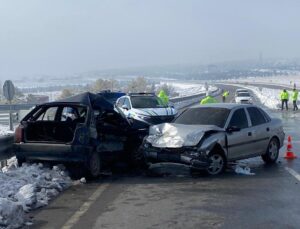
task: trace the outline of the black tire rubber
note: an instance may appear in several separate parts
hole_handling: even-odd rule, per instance
[[[95,151],[91,153],[88,159],[87,167],[88,171],[88,176],[91,178],[96,178],[100,175],[101,171],[101,162],[99,153],[98,153]]]
[[[22,157],[16,157],[17,159],[18,167],[21,167],[23,163],[27,162],[26,161],[26,159]]]
[[[214,173],[210,172],[209,168],[206,169],[205,172],[208,176],[209,175],[215,176],[220,174],[224,172],[226,168],[227,164],[227,162],[226,157],[225,157],[223,152],[219,150],[215,150],[215,149],[210,152],[208,157],[210,158],[216,155],[217,156],[221,158],[222,158],[223,162],[222,168],[216,173]]]
[[[261,156],[263,161],[267,164],[272,164],[276,163],[277,160],[279,155],[279,143],[277,139],[273,137],[270,141],[269,143],[265,154]],[[276,157],[272,157],[271,154],[270,150],[270,146],[272,143],[276,144],[277,148],[277,153]]]
[[[66,165],[67,168],[70,174],[70,176],[71,178],[76,180],[81,178],[85,176],[86,174],[86,170],[83,164],[79,163],[70,163]]]
[[[141,146],[139,147],[134,147],[130,153],[130,165],[135,168],[142,169],[148,169],[148,164],[144,156],[143,151]]]

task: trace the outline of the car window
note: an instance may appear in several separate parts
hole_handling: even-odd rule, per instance
[[[232,116],[229,124],[229,127],[237,127],[241,129],[247,128],[248,126],[248,122],[246,114],[244,109],[242,108],[237,110],[236,110]]]
[[[247,108],[250,118],[252,125],[253,126],[255,126],[266,123],[266,120],[263,114],[255,107],[249,107],[251,108]]]
[[[247,92],[239,92],[238,94],[237,92],[237,97],[250,97],[250,94]]]
[[[201,108],[190,108],[184,112],[179,116],[178,116],[174,122],[175,123],[190,125],[214,125],[223,128],[226,122],[228,116],[230,112],[230,110],[225,108],[216,108],[205,107]]]
[[[264,115],[266,122],[270,122],[271,120],[271,119],[268,113],[262,109],[260,108],[258,108],[260,112]]]
[[[120,98],[117,103],[118,108],[119,107],[123,107],[122,106],[124,103],[125,98]]]
[[[124,102],[124,106],[125,105],[129,108],[127,109],[131,109],[131,106],[128,98],[125,98]]]
[[[159,98],[155,96],[132,96],[131,99],[132,107],[135,108],[162,108],[167,106],[165,105],[164,105],[162,100]]]
[[[56,114],[58,109],[58,107],[50,107],[48,108],[37,117],[37,120],[42,121],[54,121],[55,119]]]
[[[86,119],[87,115],[87,111],[86,107],[78,106],[74,107],[64,107],[61,114],[60,121],[64,121],[62,122],[69,121],[74,121],[78,123],[84,123]]]

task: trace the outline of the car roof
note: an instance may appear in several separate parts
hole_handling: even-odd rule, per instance
[[[202,108],[204,107],[219,108],[231,109],[230,110],[237,108],[250,107],[256,107],[253,105],[247,104],[243,104],[227,103],[211,103],[209,104],[198,104],[191,107],[192,108]]]
[[[111,103],[105,98],[101,95],[93,94],[95,93],[86,92],[84,93],[78,94],[73,96],[56,101],[52,102],[45,103],[38,106],[49,106],[64,105],[68,104],[75,105],[75,104],[88,106],[94,109],[114,110],[113,104]]]
[[[142,97],[147,96],[153,97],[151,96],[156,96],[155,93],[128,93],[127,95],[131,97],[132,96],[144,96]]]

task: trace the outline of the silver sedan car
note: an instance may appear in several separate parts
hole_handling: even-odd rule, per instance
[[[187,164],[195,169],[204,169],[208,174],[215,175],[221,173],[226,167],[227,162],[259,156],[261,156],[265,163],[275,163],[279,154],[279,150],[283,145],[285,135],[283,129],[282,123],[280,119],[271,118],[264,110],[259,107],[253,105],[239,104],[209,104],[205,105],[198,105],[187,109],[171,123],[166,123],[150,127],[149,134],[144,140],[141,150],[147,163],[166,162],[171,162]]]

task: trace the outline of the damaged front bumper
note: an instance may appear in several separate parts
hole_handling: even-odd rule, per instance
[[[182,148],[178,149],[165,149],[155,148],[151,147],[151,148],[143,150],[146,161],[152,163],[167,162],[178,163],[190,166],[191,168],[200,169],[207,169],[210,164],[210,162],[205,153],[201,153]]]

